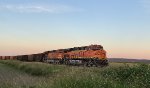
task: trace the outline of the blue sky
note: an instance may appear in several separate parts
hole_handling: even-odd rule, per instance
[[[71,47],[76,46],[81,46],[93,44],[99,44],[103,45],[107,52],[109,57],[137,58],[141,58],[150,59],[150,54],[149,56],[150,49],[149,44],[150,46],[150,0],[0,0],[0,41],[1,39],[0,48],[0,55],[13,55],[35,53],[42,52],[46,50],[50,50],[54,49]]]

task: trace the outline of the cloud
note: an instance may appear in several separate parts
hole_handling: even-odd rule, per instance
[[[71,7],[72,6],[62,5],[57,4],[53,5],[35,5],[31,4],[33,5],[29,4],[15,4],[17,5],[11,4],[7,4],[3,5],[0,5],[0,11],[9,11],[13,12],[26,13],[44,13],[42,12],[49,13],[59,13],[72,12],[76,12],[83,11],[83,9]]]

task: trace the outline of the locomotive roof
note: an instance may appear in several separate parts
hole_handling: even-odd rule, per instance
[[[86,48],[95,47],[103,48],[103,46],[94,44],[94,45],[85,46],[77,47],[70,48],[62,49],[53,50],[44,52],[44,53],[57,52],[61,51],[62,52],[68,52],[78,50],[86,50]]]

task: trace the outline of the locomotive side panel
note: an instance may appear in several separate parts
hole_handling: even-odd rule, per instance
[[[48,53],[48,59],[62,59],[64,57],[64,53],[63,53],[51,52],[53,53]]]
[[[79,50],[77,51],[73,51],[66,53],[70,56],[67,58],[72,59],[85,58],[85,52],[87,51],[83,50]]]
[[[71,59],[75,58],[73,59],[84,58],[88,58],[86,59],[90,58],[88,59],[92,58],[105,59],[106,59],[106,51],[104,50],[80,50],[76,51],[72,51],[67,53],[68,54],[70,59]]]
[[[106,51],[104,50],[98,50],[94,52],[94,57],[98,57],[98,58],[103,60],[107,59],[106,55]]]

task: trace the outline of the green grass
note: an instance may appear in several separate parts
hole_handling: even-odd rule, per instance
[[[7,60],[2,60],[4,61],[0,61],[0,63],[2,63],[12,67],[18,70],[20,70],[27,73],[32,75],[35,76],[46,76],[44,75],[54,74],[62,70],[63,70],[64,67],[63,66],[53,65],[42,63],[36,62],[32,63],[34,62],[24,62],[12,60],[11,61]]]
[[[21,71],[17,70],[15,70],[15,69],[8,66],[4,64],[1,64],[0,62],[0,88],[28,88],[33,87],[40,83],[41,81],[44,82],[45,80],[45,78],[43,77],[38,77],[29,75]]]
[[[42,63],[32,62],[9,61],[0,61],[0,63],[3,63],[3,67],[5,63],[5,65],[12,69],[17,69],[16,72],[19,71],[21,71],[20,76],[22,79],[26,80],[30,79],[29,81],[33,82],[31,83],[34,85],[30,85],[30,83],[22,83],[22,82],[15,85],[10,80],[10,84],[9,82],[8,85],[3,86],[3,88],[10,88],[6,86],[13,86],[16,88],[149,88],[150,86],[150,66],[146,64],[132,63],[109,63],[111,64],[107,67],[102,68],[98,67],[82,67],[72,66],[58,65],[54,65]],[[30,77],[26,78],[24,77],[23,73],[25,73]],[[31,78],[34,80],[34,81],[31,81]],[[33,79],[38,79],[36,81]],[[13,74],[9,74],[12,75],[13,77]]]
[[[118,83],[116,84],[120,84],[122,87],[120,88],[149,88],[150,86],[150,66],[145,64],[139,64],[132,66],[133,67],[126,65],[122,67],[117,68],[113,68],[106,70],[102,72],[103,77],[105,77],[109,78],[109,79],[114,81]]]
[[[127,63],[126,64],[122,63],[111,63],[109,67],[103,68],[69,68],[69,70],[66,75],[55,81],[54,88],[149,88],[150,86],[150,66],[145,64],[141,64]]]

